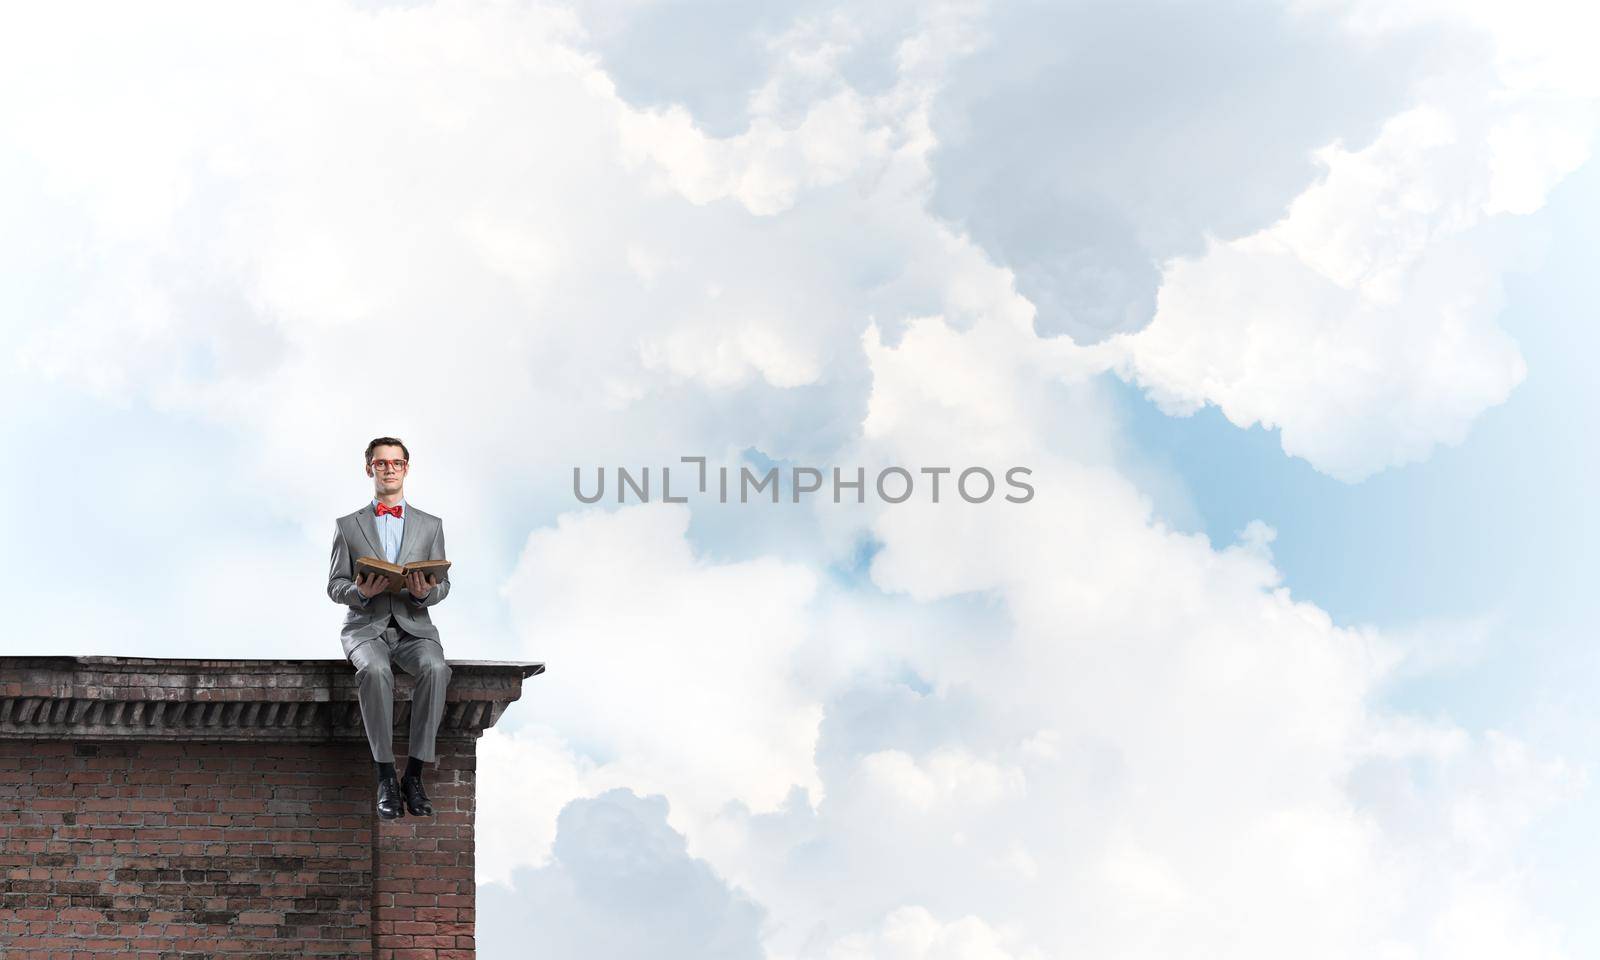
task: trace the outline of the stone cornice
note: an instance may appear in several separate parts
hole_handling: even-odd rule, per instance
[[[285,740],[365,739],[354,672],[348,660],[224,660],[35,655],[0,657],[0,738],[58,739]],[[496,722],[508,704],[520,698],[523,679],[544,672],[544,663],[528,662],[452,660],[446,711],[439,730],[440,737],[476,737]],[[395,728],[404,732],[409,721],[411,678],[398,669],[394,670]]]

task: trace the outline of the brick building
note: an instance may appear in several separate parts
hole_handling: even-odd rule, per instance
[[[474,836],[476,743],[543,664],[455,660],[438,743],[439,760],[424,777],[436,816],[380,821],[375,813],[375,773],[361,723],[353,670],[346,660],[219,660],[3,655],[0,670],[0,956],[8,960],[107,957],[153,960],[231,955],[250,958],[371,957],[386,960],[457,960],[474,957]],[[395,751],[404,758],[411,679],[395,671]]]

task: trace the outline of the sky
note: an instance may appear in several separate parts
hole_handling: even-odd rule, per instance
[[[337,656],[341,612],[324,593],[332,521],[371,496],[360,453],[372,436],[401,436],[413,453],[406,498],[444,520],[453,567],[451,600],[432,611],[450,659],[541,660],[548,668],[479,742],[477,947],[481,956],[610,957],[945,960],[1182,957],[1566,958],[1600,953],[1600,930],[1584,894],[1597,849],[1593,550],[1595,271],[1600,172],[1592,161],[1600,83],[1577,12],[1560,3],[773,3],[588,0],[583,3],[15,6],[0,35],[0,393],[12,653],[289,658]],[[1028,502],[814,497],[786,502],[580,503],[573,472],[670,467],[678,494],[687,456],[730,470],[1029,469]]]

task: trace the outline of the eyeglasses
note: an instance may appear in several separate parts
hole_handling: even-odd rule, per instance
[[[405,469],[407,465],[407,460],[403,459],[376,459],[369,462],[372,467],[377,470],[385,470],[392,469],[396,471]]]

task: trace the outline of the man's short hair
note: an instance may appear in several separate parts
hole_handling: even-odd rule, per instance
[[[396,437],[379,437],[371,441],[367,446],[365,452],[365,460],[368,465],[372,462],[374,449],[382,445],[399,446],[402,450],[405,459],[409,462],[409,452],[404,443]]]

